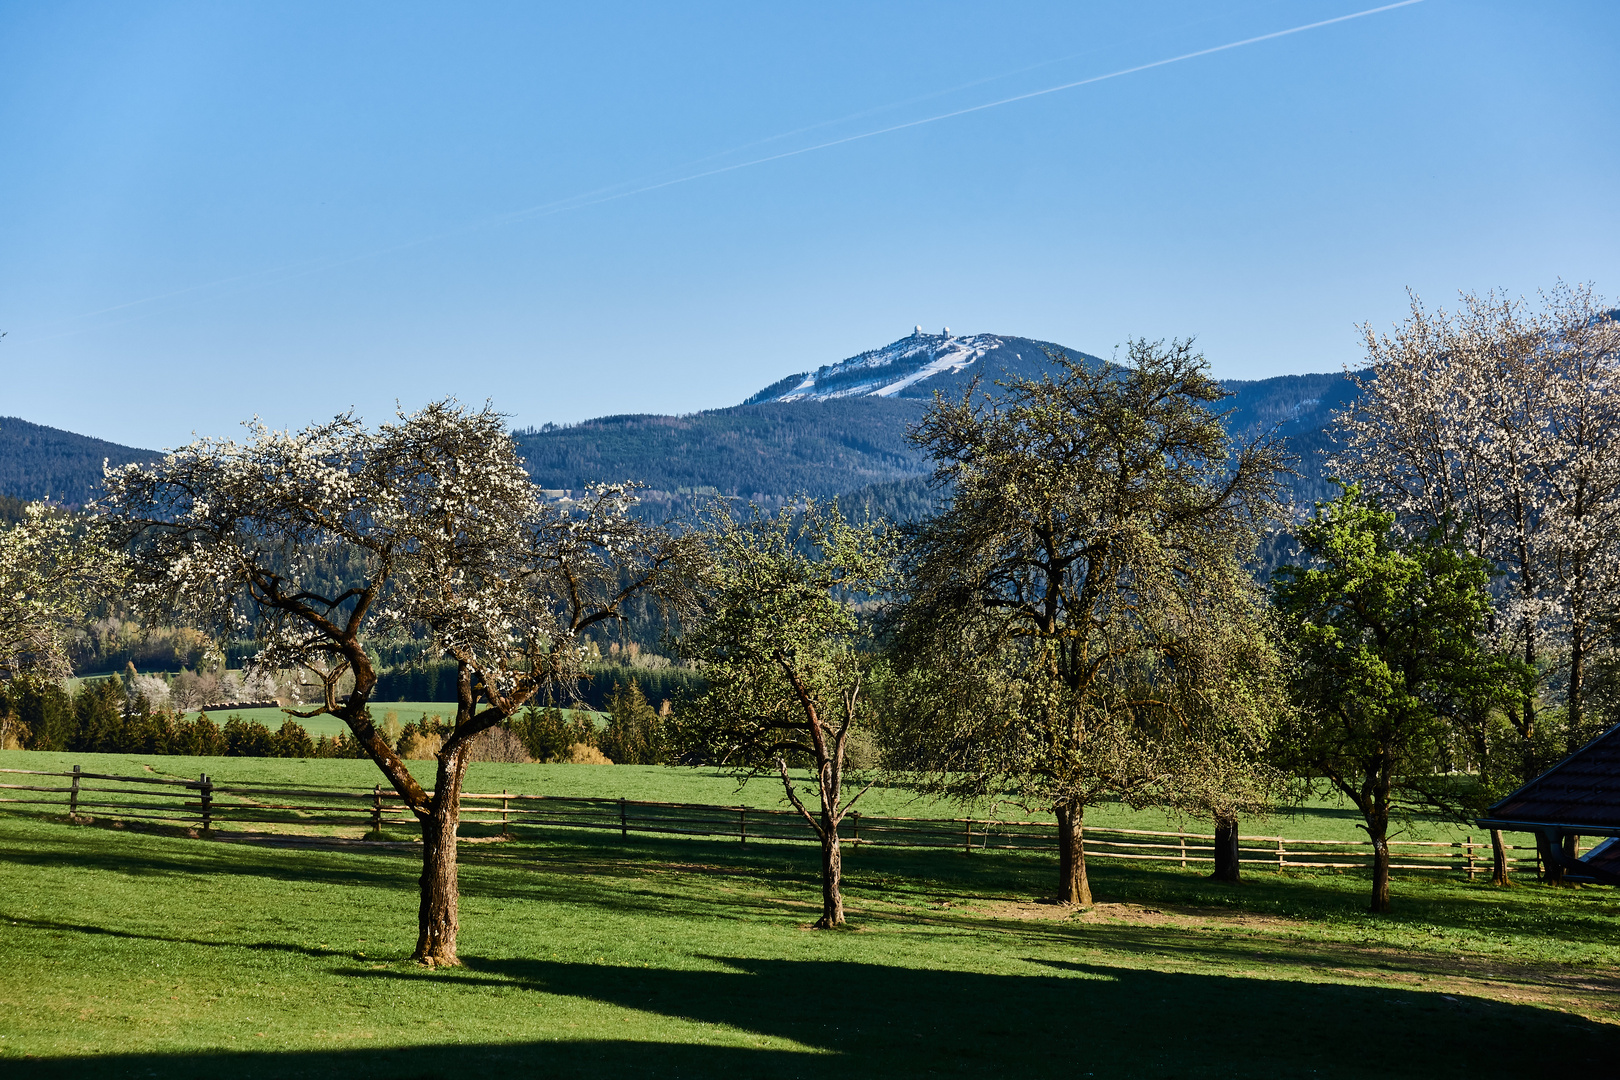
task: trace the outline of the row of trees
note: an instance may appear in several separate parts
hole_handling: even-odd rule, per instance
[[[70,694],[59,683],[38,679],[20,679],[0,687],[0,715],[11,723],[12,742],[36,750],[192,756],[224,756],[300,758],[321,757],[353,758],[362,756],[353,740],[310,736],[306,728],[289,718],[274,731],[263,724],[230,715],[221,726],[205,713],[190,719],[166,708],[152,708],[143,697],[129,698],[117,680],[86,681]]]
[[[1620,420],[1616,317],[1585,290],[1560,287],[1540,308],[1468,296],[1460,316],[1433,316],[1418,306],[1393,339],[1371,335],[1361,401],[1342,421],[1344,493],[1303,522],[1278,500],[1290,460],[1268,434],[1233,441],[1214,407],[1225,395],[1188,343],[1133,343],[1126,366],[1097,369],[1055,359],[1054,375],[936,403],[911,436],[934,460],[945,509],[889,536],[807,503],[793,522],[759,516],[745,528],[721,516],[721,613],[687,642],[713,686],[684,722],[724,760],[779,771],[790,799],[823,839],[824,926],[841,922],[837,826],[850,807],[842,755],[851,733],[869,724],[890,772],[923,789],[967,799],[1006,795],[1057,815],[1061,901],[1090,903],[1083,844],[1084,809],[1105,798],[1208,816],[1217,823],[1217,876],[1236,877],[1237,818],[1323,783],[1356,805],[1375,850],[1371,908],[1389,909],[1389,830],[1406,812],[1434,812],[1465,820],[1551,762],[1537,728],[1550,713],[1547,683],[1563,675],[1565,753],[1615,715],[1588,711],[1587,670],[1596,651],[1611,659],[1618,623],[1612,568],[1620,564]],[[1266,530],[1291,530],[1298,560],[1261,587],[1244,566]],[[820,806],[806,808],[787,773],[793,759],[812,765]],[[874,624],[862,627],[851,595],[891,597]],[[1496,881],[1506,883],[1505,849],[1496,834]]]
[[[809,499],[776,513],[715,508],[702,530],[650,525],[632,515],[633,485],[598,486],[571,503],[540,499],[496,413],[444,401],[371,431],[350,416],[294,434],[252,427],[246,444],[202,439],[154,464],[110,470],[90,559],[38,558],[45,584],[117,567],[126,601],[158,620],[183,612],[219,633],[256,635],[262,668],[303,667],[325,688],[324,700],[295,715],[337,715],[418,817],[425,836],[417,959],[456,963],[456,820],[471,740],[559,699],[590,654],[588,638],[646,604],[664,610],[706,686],[647,729],[691,759],[774,773],[823,846],[824,927],[843,922],[838,827],[861,791],[846,766],[853,740],[875,738],[891,776],[955,798],[1010,797],[1056,814],[1060,839],[1060,900],[1085,904],[1084,811],[1101,799],[1165,806],[1216,820],[1219,873],[1235,876],[1237,820],[1268,805],[1288,781],[1326,781],[1355,802],[1381,852],[1392,815],[1415,806],[1464,814],[1506,774],[1497,732],[1536,717],[1549,633],[1571,640],[1571,687],[1579,687],[1603,618],[1601,589],[1544,586],[1547,573],[1573,582],[1577,562],[1602,579],[1615,548],[1596,434],[1576,438],[1581,498],[1544,493],[1569,482],[1565,466],[1548,465],[1509,495],[1403,494],[1396,480],[1442,470],[1488,478],[1463,436],[1510,441],[1497,429],[1429,436],[1401,381],[1416,357],[1447,371],[1467,346],[1505,369],[1596,387],[1556,396],[1587,424],[1611,405],[1612,325],[1586,293],[1564,290],[1518,334],[1516,306],[1481,330],[1424,336],[1435,319],[1419,310],[1392,342],[1373,336],[1362,402],[1347,420],[1342,472],[1363,481],[1301,525],[1280,499],[1290,458],[1270,434],[1234,439],[1217,411],[1225,394],[1188,343],[1132,343],[1126,364],[1090,367],[1055,356],[1051,374],[936,402],[910,436],[933,460],[944,509],[914,525],[891,530]],[[423,638],[456,666],[456,718],[442,733],[432,795],[416,782],[370,716],[378,675],[368,640]],[[1267,590],[1245,568],[1258,542],[1277,526],[1296,527],[1302,559]],[[1541,536],[1547,556],[1506,562],[1483,538]],[[1391,456],[1388,447],[1435,441],[1437,459]],[[1387,856],[1375,866],[1374,909],[1388,907]],[[1540,500],[1535,515],[1513,517],[1530,491]],[[1539,413],[1512,431],[1545,429]],[[1459,413],[1443,394],[1428,409]],[[803,792],[793,767],[811,770]]]

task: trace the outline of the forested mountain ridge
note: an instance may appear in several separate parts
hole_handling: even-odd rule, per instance
[[[117,465],[137,461],[156,461],[161,455],[156,452],[126,446],[30,422],[14,417],[0,417],[0,495],[28,500],[47,499],[76,506],[88,502],[99,492],[104,461]]]
[[[907,519],[924,512],[933,502],[925,482],[931,466],[905,438],[906,429],[920,418],[935,393],[958,397],[975,377],[987,393],[1009,377],[1037,378],[1053,370],[1048,354],[1061,354],[1079,363],[1104,364],[1098,357],[1048,342],[988,334],[960,336],[924,333],[920,329],[906,338],[834,364],[780,379],[737,406],[681,416],[642,415],[605,417],[575,425],[527,429],[516,433],[532,474],[547,489],[577,489],[590,482],[636,478],[649,485],[648,509],[660,514],[689,508],[706,495],[724,495],[771,505],[793,494],[836,495],[875,514]],[[1333,413],[1354,398],[1354,385],[1341,373],[1321,373],[1222,383],[1234,395],[1219,404],[1234,435],[1249,436],[1275,427],[1299,457],[1300,478],[1292,485],[1295,501],[1306,506],[1328,494],[1321,466]]]
[[[1295,504],[1307,510],[1317,501],[1333,498],[1335,490],[1324,472],[1326,452],[1331,448],[1333,413],[1347,409],[1358,393],[1355,385],[1344,373],[1312,373],[1251,381],[1225,380],[1221,384],[1234,394],[1219,406],[1232,411],[1226,423],[1229,431],[1242,438],[1275,428],[1298,457],[1298,478],[1290,485]]]
[[[535,481],[549,491],[574,491],[591,482],[637,480],[647,485],[643,510],[654,519],[691,510],[714,494],[774,506],[795,495],[840,496],[856,510],[908,520],[926,512],[936,497],[925,484],[930,465],[906,439],[906,430],[922,416],[935,392],[958,397],[974,377],[987,392],[1010,376],[1037,377],[1052,370],[1049,352],[1086,364],[1104,364],[1098,357],[1047,342],[1013,336],[926,334],[919,330],[889,345],[772,383],[740,405],[679,416],[646,414],[606,416],[571,425],[519,429],[513,433]],[[1355,388],[1342,374],[1295,375],[1223,383],[1234,395],[1216,407],[1230,412],[1228,426],[1235,434],[1249,435],[1276,427],[1299,456],[1301,477],[1293,486],[1294,499],[1304,507],[1329,493],[1320,471],[1332,413],[1352,400]],[[103,462],[153,461],[161,455],[11,418],[0,418],[0,496],[53,499],[80,506],[98,490]]]
[[[913,399],[851,398],[830,401],[766,402],[679,416],[635,415],[604,417],[565,427],[520,430],[514,434],[531,473],[543,489],[578,489],[591,482],[637,479],[656,491],[677,495],[713,493],[759,500],[795,493],[825,496],[875,483],[924,473],[922,459],[904,438],[907,427],[921,417],[927,403]]]

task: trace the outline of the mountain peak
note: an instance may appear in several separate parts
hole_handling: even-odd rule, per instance
[[[937,389],[943,389],[953,376],[982,364],[986,356],[998,359],[997,373],[1009,367],[1044,363],[1046,350],[1069,352],[1049,343],[992,334],[953,335],[948,327],[938,334],[925,332],[919,325],[913,333],[887,345],[811,371],[789,376],[752,395],[745,404],[772,402],[822,401],[848,397],[928,397]]]

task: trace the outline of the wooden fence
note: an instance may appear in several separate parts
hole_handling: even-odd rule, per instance
[[[414,819],[395,792],[375,785],[370,791],[282,784],[218,783],[205,774],[194,780],[88,773],[75,766],[71,772],[0,769],[0,773],[35,781],[0,784],[0,805],[48,813],[59,808],[75,821],[103,817],[180,826],[210,834],[366,835],[414,831]],[[499,836],[534,827],[616,831],[627,839],[631,833],[726,838],[741,842],[804,842],[816,839],[794,810],[525,794],[504,792],[463,794],[462,823]],[[1050,821],[872,816],[850,812],[840,832],[849,847],[954,848],[967,852],[994,850],[1056,851],[1055,825]],[[1086,828],[1084,838],[1087,857],[1170,863],[1189,868],[1213,863],[1214,839],[1210,834],[1130,829]],[[1240,839],[1240,863],[1265,869],[1369,868],[1373,859],[1370,841],[1247,836]],[[1393,870],[1461,873],[1470,879],[1491,869],[1490,842],[1469,837],[1462,841],[1389,841]],[[1509,846],[1514,871],[1536,868],[1535,847]]]

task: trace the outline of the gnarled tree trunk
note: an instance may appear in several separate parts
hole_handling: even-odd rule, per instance
[[[841,848],[836,823],[831,814],[824,813],[822,819],[821,851],[822,859],[823,914],[814,926],[824,929],[842,926],[845,922],[841,890]]]
[[[468,745],[462,741],[440,756],[435,790],[428,814],[420,819],[423,833],[423,866],[420,882],[419,919],[419,939],[412,958],[428,966],[459,966],[457,947],[459,896],[457,856],[460,799],[468,758]]]
[[[1088,906],[1094,902],[1087,874],[1083,841],[1083,804],[1076,802],[1059,803],[1055,810],[1058,824],[1059,870],[1058,902],[1062,904]]]
[[[1223,818],[1217,817],[1215,821],[1214,853],[1214,868],[1211,877],[1216,880],[1236,882],[1240,880],[1238,823],[1236,818]]]

